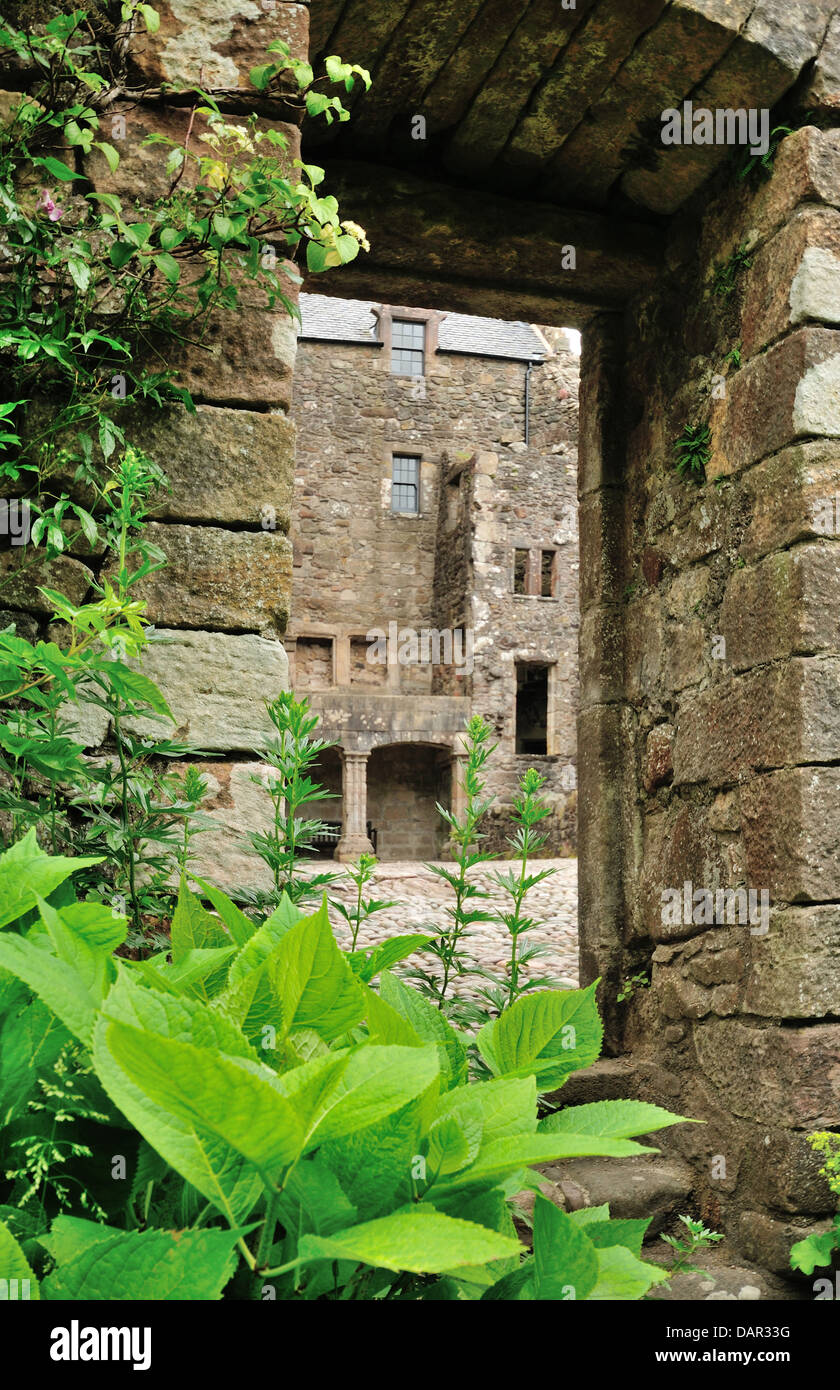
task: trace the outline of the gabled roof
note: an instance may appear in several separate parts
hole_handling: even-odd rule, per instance
[[[547,356],[546,342],[530,324],[452,313],[446,313],[440,322],[438,351],[442,352],[523,360],[541,360]],[[375,302],[339,299],[320,295],[300,294],[302,325],[299,336],[304,340],[334,341],[373,344],[377,342]]]

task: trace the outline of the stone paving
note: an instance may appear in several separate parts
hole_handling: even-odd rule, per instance
[[[379,864],[365,896],[393,902],[397,905],[378,913],[363,926],[357,946],[368,948],[388,937],[447,924],[444,908],[452,902],[452,889],[420,862],[390,862]],[[554,874],[533,889],[526,900],[529,915],[541,923],[527,934],[528,942],[545,945],[550,954],[534,962],[534,971],[559,976],[567,987],[576,987],[578,979],[577,930],[577,858],[533,861],[532,869],[554,869]],[[502,923],[490,922],[474,926],[469,950],[482,967],[500,971],[508,956],[508,935]],[[493,872],[506,872],[519,867],[513,862],[500,860],[474,869],[469,877],[490,895],[481,905],[491,911],[505,911],[510,901],[493,879]],[[330,896],[349,905],[354,899],[355,889],[349,879],[341,878],[330,888]],[[330,915],[340,944],[349,944],[349,930],[336,912]],[[463,993],[471,993],[468,980],[463,982]],[[320,860],[318,870],[334,867]]]

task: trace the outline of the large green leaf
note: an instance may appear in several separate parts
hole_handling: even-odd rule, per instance
[[[217,1300],[235,1271],[237,1231],[214,1229],[121,1231],[87,1222],[73,1221],[73,1230],[68,1229],[68,1218],[57,1217],[50,1234],[41,1241],[58,1260],[57,1268],[42,1282],[43,1298],[56,1301]],[[94,1231],[82,1234],[80,1226],[92,1227]],[[77,1244],[77,1254],[70,1253]]]
[[[37,903],[39,914],[58,958],[66,963],[83,982],[87,993],[96,1004],[101,1003],[111,983],[113,939],[106,936],[104,947],[101,943],[102,935],[100,928],[102,909],[98,904],[93,905],[90,922],[94,930],[89,934],[85,929],[86,921],[77,915],[75,928],[70,925],[63,910],[58,912],[39,896]],[[120,932],[124,937],[124,926]]]
[[[117,1065],[150,1101],[194,1130],[215,1134],[269,1179],[286,1169],[303,1152],[305,1127],[301,1112],[271,1084],[277,1078],[260,1064],[207,1051],[188,1043],[181,1043],[118,1023],[108,1023],[103,1042]],[[147,1132],[145,1136],[156,1148],[155,1141]]]
[[[83,868],[100,862],[100,857],[82,857],[73,859],[46,855],[37,843],[36,833],[34,828],[0,857],[0,928],[5,926],[23,915],[34,907],[38,896],[46,898],[69,876]]]
[[[415,933],[393,937],[373,948],[370,952],[359,950],[348,954],[348,959],[354,971],[364,983],[369,983],[378,973],[391,967],[435,940],[435,936]]]
[[[259,1177],[244,1157],[214,1133],[195,1122],[166,1112],[137,1085],[126,1071],[118,1065],[105,1043],[109,1021],[118,1021],[192,1043],[211,1054],[221,1049],[229,1055],[257,1058],[240,1032],[226,1018],[193,1000],[166,995],[136,983],[124,969],[106,1001],[107,1017],[99,1017],[94,1032],[93,1065],[106,1092],[135,1128],[169,1165],[222,1211],[232,1225],[247,1219],[263,1186]]]
[[[453,1115],[462,1125],[479,1121],[484,1143],[537,1132],[537,1090],[534,1076],[521,1078],[499,1079],[459,1087],[442,1095],[436,1104],[435,1119]]]
[[[24,1292],[30,1301],[39,1300],[40,1295],[38,1282],[18,1242],[12,1234],[5,1222],[0,1221],[0,1281],[18,1281],[17,1298],[23,1297]]]
[[[522,996],[498,1018],[485,1024],[478,1033],[476,1042],[483,1058],[495,1076],[536,1076],[539,1091],[553,1090],[562,1085],[570,1073],[593,1063],[600,1054],[603,1032],[595,1001],[596,982],[585,990],[567,991],[541,991]]]
[[[255,932],[256,927],[222,891],[196,875],[190,874],[191,878],[198,883],[218,913],[228,931],[230,937],[237,946],[243,946]]]
[[[439,1009],[389,972],[382,972],[380,980],[380,991],[382,999],[407,1021],[423,1041],[435,1043],[441,1049],[445,1063],[444,1081],[447,1087],[454,1087],[463,1083],[467,1076],[467,1052],[460,1039]]]
[[[348,1259],[376,1267],[419,1273],[438,1273],[465,1266],[478,1265],[517,1254],[521,1249],[517,1241],[475,1224],[450,1217],[427,1208],[415,1207],[323,1237],[311,1235],[303,1237],[299,1245],[300,1261],[319,1259]]]
[[[540,1133],[572,1132],[579,1135],[587,1134],[613,1138],[630,1138],[678,1123],[693,1122],[655,1105],[640,1101],[615,1099],[570,1107],[545,1117],[539,1124]]]
[[[328,1041],[338,1038],[356,1025],[364,1015],[364,994],[345,957],[338,947],[332,933],[324,901],[317,913],[298,922],[284,933],[267,962],[268,978],[279,1003],[284,1037],[293,1029],[311,1028]]]
[[[534,1245],[534,1275],[535,1297],[540,1300],[583,1300],[589,1297],[598,1280],[599,1272],[598,1255],[584,1228],[575,1225],[565,1213],[538,1193],[535,1198],[533,1227]]]
[[[181,875],[178,898],[171,925],[171,946],[173,963],[178,964],[184,955],[190,950],[227,947],[230,943],[230,938],[217,918],[206,911],[196,896],[188,889],[185,877]]]
[[[541,1163],[582,1156],[600,1156],[623,1157],[641,1153],[657,1152],[626,1140],[606,1140],[590,1136],[525,1134],[493,1141],[483,1145],[474,1163],[460,1172],[443,1180],[440,1184],[444,1191],[480,1183],[494,1183],[509,1173]],[[437,1194],[439,1184],[435,1184],[431,1193]]]
[[[374,1125],[326,1144],[318,1151],[335,1174],[361,1220],[374,1219],[413,1199],[412,1175],[418,1160],[420,1147],[422,1102],[413,1102]],[[418,1181],[423,1169],[421,1164]]]
[[[670,1276],[668,1271],[639,1259],[622,1244],[596,1249],[598,1265],[598,1280],[588,1296],[591,1301],[637,1300],[642,1298],[653,1285],[667,1281]],[[585,1228],[588,1236],[590,1228]]]
[[[318,1093],[314,1104],[310,1101],[314,1081],[326,1073],[322,1059],[297,1068],[285,1074],[278,1083],[282,1089],[308,1117],[306,1145],[325,1144],[376,1124],[420,1096],[436,1083],[439,1075],[438,1055],[434,1048],[378,1047],[365,1045],[344,1056],[344,1065],[330,1078],[328,1088]]]
[[[91,1040],[97,1005],[81,975],[66,961],[22,937],[7,933],[0,937],[0,965],[26,983],[75,1036],[89,1047]]]

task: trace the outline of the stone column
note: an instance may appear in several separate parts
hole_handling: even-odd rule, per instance
[[[459,746],[452,750],[450,763],[451,781],[450,805],[451,813],[460,820],[466,811],[467,795],[464,783],[467,759],[467,753]],[[455,845],[454,841],[450,838],[445,845],[444,854],[454,858],[459,847]]]
[[[373,846],[367,835],[366,771],[369,754],[365,752],[352,752],[344,751],[342,755],[343,781],[343,822],[342,835],[335,852],[335,859],[343,863],[357,859],[361,853],[373,853]]]

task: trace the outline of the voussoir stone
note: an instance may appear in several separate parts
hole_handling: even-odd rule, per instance
[[[174,715],[174,722],[147,719],[125,720],[126,728],[139,735],[157,738],[172,738],[206,752],[253,751],[275,732],[263,704],[288,688],[288,659],[282,643],[255,635],[156,629],[155,638],[145,650],[140,669],[160,687]]]
[[[162,627],[191,626],[204,629],[283,633],[288,619],[292,553],[289,541],[279,532],[232,531],[217,527],[154,523],[146,527],[146,540],[160,547],[167,559],[166,566],[145,578],[132,590],[135,597],[146,599],[146,619]]]

